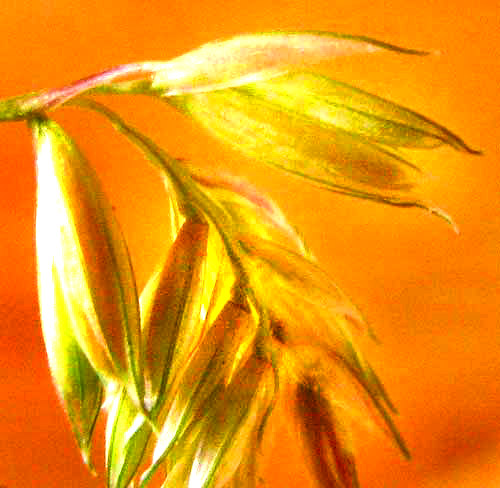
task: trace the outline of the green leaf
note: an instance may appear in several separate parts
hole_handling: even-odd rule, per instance
[[[115,397],[108,416],[106,432],[106,453],[107,487],[112,488],[127,488],[137,473],[146,451],[147,446],[152,434],[152,428],[150,424],[131,399],[124,388]]]
[[[152,86],[153,90],[164,89],[167,96],[214,90],[242,85],[254,81],[263,80],[340,56],[362,53],[370,53],[386,49],[401,53],[422,55],[427,53],[402,48],[362,36],[351,36],[337,33],[314,31],[295,32],[278,31],[256,34],[241,35],[225,40],[208,43],[196,49],[165,63],[163,68],[156,72],[153,78]]]
[[[52,259],[71,320],[72,331],[79,345],[97,373],[107,379],[124,385],[137,403],[141,403],[143,398],[143,382],[140,342],[139,306],[134,277],[126,245],[110,203],[103,192],[95,172],[63,129],[53,121],[41,118],[32,120],[37,160],[37,247],[44,260]],[[40,288],[53,286],[49,280],[40,280]]]

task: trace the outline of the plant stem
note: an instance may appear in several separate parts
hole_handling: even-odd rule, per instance
[[[144,93],[150,85],[149,76],[163,67],[164,62],[147,62],[124,64],[79,80],[63,87],[51,90],[31,93],[6,99],[0,101],[0,122],[26,119],[37,113],[53,109],[81,94],[89,92],[112,93]],[[107,88],[106,84],[124,77],[135,77],[140,79],[117,84],[115,88]]]

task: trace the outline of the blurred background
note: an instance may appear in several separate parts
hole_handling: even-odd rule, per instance
[[[469,144],[486,152],[482,157],[465,156],[447,148],[414,155],[429,175],[424,194],[454,217],[461,231],[457,236],[441,221],[421,211],[395,209],[319,191],[241,158],[212,140],[162,104],[123,98],[110,103],[177,157],[190,158],[201,164],[231,166],[267,191],[303,232],[309,244],[332,277],[363,311],[381,339],[381,345],[366,344],[367,352],[399,409],[397,422],[414,456],[410,462],[404,461],[390,442],[378,433],[356,431],[360,476],[364,488],[497,488],[500,484],[500,335],[498,316],[500,284],[499,154],[500,8],[498,1],[392,0],[241,1],[38,0],[3,2],[0,19],[0,97],[5,97],[43,88],[59,86],[117,64],[148,59],[165,60],[208,41],[240,33],[277,29],[315,29],[366,35],[407,47],[431,50],[436,54],[424,58],[385,54],[338,59],[324,67],[331,75],[410,107],[438,121],[464,137]],[[39,487],[104,487],[102,425],[98,426],[95,460],[102,475],[92,478],[83,466],[51,384],[38,319],[34,249],[34,166],[30,135],[24,123],[0,124],[0,486],[10,488]],[[94,115],[66,108],[57,116],[98,169],[124,227],[141,287],[162,251],[163,189],[143,159]],[[308,488],[311,484],[290,429],[276,416],[277,437],[268,451],[265,473],[271,487]]]

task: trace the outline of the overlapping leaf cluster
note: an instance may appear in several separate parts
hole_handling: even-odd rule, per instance
[[[37,253],[41,320],[52,375],[84,459],[89,466],[92,435],[96,419],[106,404],[106,466],[108,487],[160,485],[164,487],[255,487],[258,483],[258,459],[266,424],[282,390],[289,392],[296,423],[313,474],[320,486],[348,488],[358,487],[349,422],[373,422],[382,427],[406,456],[408,452],[390,416],[395,411],[374,371],[359,350],[357,336],[368,332],[362,317],[346,297],[325,274],[276,204],[246,181],[228,173],[214,173],[175,159],[105,106],[81,95],[88,93],[142,93],[167,101],[243,153],[336,192],[395,205],[423,207],[445,216],[414,195],[419,169],[404,158],[401,149],[438,147],[445,144],[462,151],[475,152],[447,129],[412,111],[348,85],[303,69],[314,63],[337,55],[390,50],[398,53],[423,54],[362,37],[310,32],[249,35],[209,44],[171,61],[122,67],[61,89],[0,102],[1,119],[27,118],[33,131],[37,156]],[[52,108],[69,103],[101,113],[148,158],[164,180],[170,217],[165,255],[142,292],[138,293],[126,243],[97,175],[68,135],[46,113]],[[116,81],[121,75],[134,73],[133,80]]]

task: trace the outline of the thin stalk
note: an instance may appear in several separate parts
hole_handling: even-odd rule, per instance
[[[9,98],[0,101],[0,121],[22,120],[41,112],[51,110],[84,93],[95,91],[99,89],[101,93],[109,93],[113,91],[106,91],[106,85],[118,79],[125,77],[141,77],[141,79],[127,82],[123,85],[117,85],[120,93],[136,93],[136,89],[143,93],[145,87],[150,85],[149,76],[163,67],[165,63],[152,61],[147,62],[124,64],[87,77],[60,88],[51,90],[31,93],[26,95]]]

